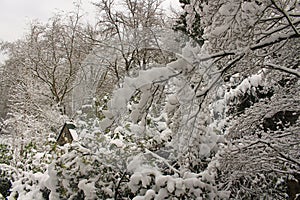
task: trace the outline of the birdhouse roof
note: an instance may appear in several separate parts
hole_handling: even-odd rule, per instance
[[[69,129],[71,135],[74,141],[78,141],[78,135],[75,129]]]
[[[70,122],[66,122],[62,128],[60,133],[57,139],[58,140],[61,136],[63,133],[65,129],[66,128],[67,128],[72,137],[73,140],[76,141],[78,140],[78,135],[75,129],[76,127],[74,123]]]

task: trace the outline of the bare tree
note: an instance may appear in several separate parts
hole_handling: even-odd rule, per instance
[[[81,35],[84,30],[83,26],[80,22],[80,16],[78,12],[76,14],[69,16],[66,22],[64,20],[61,16],[56,16],[50,20],[48,24],[44,25],[38,24],[31,24],[31,32],[27,38],[28,42],[25,50],[27,58],[27,62],[30,64],[30,68],[34,75],[49,87],[51,98],[53,98],[54,102],[58,104],[64,104],[68,95],[74,86],[74,80],[78,71],[79,71],[82,66],[82,62],[85,58],[91,49],[88,42]]]

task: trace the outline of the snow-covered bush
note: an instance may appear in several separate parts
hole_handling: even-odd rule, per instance
[[[48,175],[40,172],[35,173],[31,172],[32,171],[26,172],[24,171],[18,178],[17,180],[13,182],[10,196],[8,198],[9,200],[20,199],[27,199],[38,200],[47,199],[48,197],[48,193],[49,193],[46,187],[45,186],[45,180],[47,179]]]
[[[147,150],[143,157],[140,155],[134,158],[128,165],[128,171],[132,171],[134,173],[130,176],[130,180],[128,184],[135,197],[134,199],[228,199],[230,192],[226,191],[221,191],[215,181],[215,177],[217,176],[216,166],[219,162],[215,160],[210,163],[207,169],[200,173],[194,173],[188,170],[181,170],[176,167],[169,164],[168,160],[148,150]]]
[[[127,178],[126,169],[121,168],[122,162],[122,155],[117,155],[119,152],[102,148],[95,152],[88,149],[78,143],[76,143],[69,145],[65,145],[61,150],[63,151],[60,157],[49,165],[48,170],[49,177],[46,181],[46,186],[50,191],[50,199],[112,199],[119,196],[128,196],[130,193],[125,183]]]
[[[58,154],[55,150],[56,145],[53,141],[53,137],[49,137],[47,142],[43,143],[43,148],[37,148],[36,143],[29,143],[23,147],[21,152],[16,151],[10,155],[12,159],[9,165],[5,164],[0,164],[1,173],[1,177],[8,179],[11,183],[11,187],[7,198],[12,200],[15,199],[47,199],[49,195],[49,192],[44,183],[48,176],[47,172],[48,164],[52,162]]]

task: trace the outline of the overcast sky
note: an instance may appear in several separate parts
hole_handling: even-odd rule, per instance
[[[0,41],[8,41],[12,42],[23,37],[28,30],[29,25],[32,20],[37,20],[43,22],[47,22],[48,19],[58,12],[69,12],[74,10],[74,0],[0,0]],[[89,15],[87,20],[91,20],[95,19],[95,9],[91,2],[97,2],[97,0],[81,0],[83,11]],[[165,0],[164,4],[163,4],[165,8],[170,8],[170,5],[175,8],[179,8],[179,0]],[[4,60],[3,56],[0,51],[0,63]]]
[[[49,17],[53,16],[53,14],[59,11],[69,12],[73,10],[74,8],[73,0],[0,0],[0,40],[9,41],[13,41],[20,38],[25,34],[28,27],[29,22],[33,20],[38,19],[39,21],[46,22]],[[89,18],[94,19],[95,17],[95,10],[90,2],[93,1],[95,2],[97,0],[81,0],[84,10],[89,13]],[[179,3],[179,0],[169,0],[164,3],[164,7],[168,7],[172,1],[172,6],[178,7]]]
[[[13,41],[23,36],[27,29],[30,21],[37,19],[42,22],[46,22],[48,18],[49,18],[59,11],[69,12],[73,10],[74,8],[73,0],[0,0],[0,40]],[[92,14],[94,13],[94,9],[89,0],[82,0],[83,8]]]

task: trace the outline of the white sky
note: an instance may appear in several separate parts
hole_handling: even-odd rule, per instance
[[[22,37],[26,32],[28,25],[31,21],[36,19],[42,22],[46,22],[53,14],[59,11],[69,12],[74,10],[73,0],[0,0],[0,40],[9,41],[13,41]],[[89,3],[92,1],[96,2],[98,0],[81,0],[84,10],[89,13],[89,18],[95,19],[95,12],[94,6]],[[168,0],[164,3],[164,7],[168,7],[172,4],[172,7],[179,7],[179,0]]]
[[[0,41],[13,41],[22,38],[26,33],[30,23],[33,20],[37,20],[41,22],[47,22],[48,19],[54,15],[52,14],[63,11],[67,13],[74,10],[74,0],[0,0]],[[82,6],[84,13],[88,13],[88,20],[92,20],[95,19],[95,7],[89,2],[97,2],[97,0],[81,0]],[[179,0],[167,0],[162,4],[166,8],[170,8],[170,6],[176,8],[180,8]],[[0,63],[4,59],[0,51]]]
[[[0,0],[0,40],[13,41],[22,37],[25,33],[28,27],[28,24],[33,20],[38,20],[42,22],[46,22],[53,14],[59,12],[57,11],[69,12],[74,9],[73,0]],[[94,9],[89,0],[82,0],[84,10],[89,12],[94,13]]]

